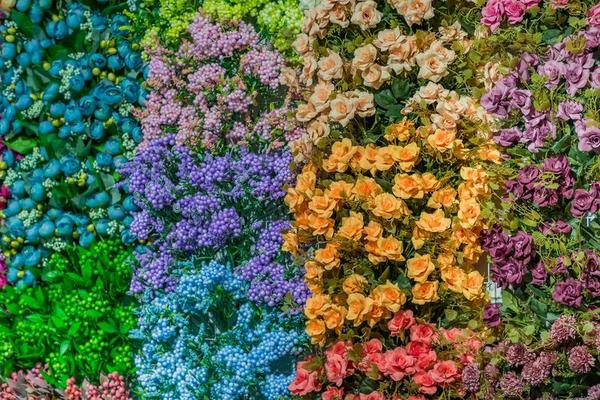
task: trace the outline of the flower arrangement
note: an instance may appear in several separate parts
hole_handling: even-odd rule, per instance
[[[7,375],[18,368],[26,368],[40,361],[48,365],[48,373],[44,376],[48,383],[61,388],[65,386],[68,378],[98,377],[102,371],[117,372],[126,376],[132,372],[133,363],[130,356],[131,349],[128,333],[135,325],[134,311],[135,301],[127,294],[128,284],[131,274],[131,253],[116,239],[96,243],[89,249],[74,246],[68,249],[67,254],[53,253],[45,263],[42,273],[43,286],[19,288],[7,285],[0,293],[0,304],[3,311],[0,317],[0,336],[2,340],[0,358],[3,374]]]
[[[127,28],[128,20],[121,13],[108,18],[82,4],[70,2],[53,21],[46,6],[42,21],[38,24],[19,11],[13,10],[11,19],[6,19],[0,27],[2,34],[2,63],[0,67],[4,89],[2,93],[0,131],[7,149],[3,149],[2,159],[8,169],[4,174],[3,182],[10,194],[3,211],[6,223],[2,228],[3,235],[0,245],[7,260],[9,282],[21,286],[31,286],[34,282],[42,261],[49,253],[61,250],[73,243],[88,247],[96,240],[124,233],[123,241],[132,241],[126,234],[126,227],[130,220],[126,215],[132,204],[114,184],[119,178],[115,168],[132,156],[135,146],[141,139],[141,129],[131,114],[132,108],[142,103],[143,91],[135,80],[142,67],[139,45],[131,43]],[[24,5],[20,1],[16,8],[26,12]],[[37,9],[33,3],[31,13]]]

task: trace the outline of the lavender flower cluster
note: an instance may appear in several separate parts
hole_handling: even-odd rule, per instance
[[[177,51],[172,51],[159,45],[147,50],[150,56],[147,84],[152,91],[143,109],[138,112],[144,133],[143,148],[155,139],[176,131],[176,143],[209,148],[267,140],[271,146],[281,146],[281,142],[274,139],[272,129],[265,130],[263,111],[269,108],[287,110],[285,103],[286,89],[280,84],[284,61],[281,55],[262,42],[253,27],[242,22],[226,26],[211,22],[209,17],[198,14],[188,29],[188,34]],[[285,133],[297,137],[299,128],[294,125]]]
[[[289,260],[283,259],[279,251],[282,243],[281,232],[287,225],[284,219],[286,210],[282,200],[285,186],[293,181],[294,175],[290,168],[291,154],[283,149],[264,153],[252,153],[243,148],[218,156],[205,152],[193,152],[188,148],[177,144],[174,136],[170,135],[153,141],[139,151],[135,158],[121,169],[128,188],[140,209],[134,213],[130,231],[137,239],[146,242],[136,253],[140,266],[136,271],[131,286],[132,291],[139,293],[145,288],[173,290],[177,279],[171,268],[174,262],[195,255],[233,259],[239,267],[241,276],[250,283],[249,296],[254,301],[274,305],[280,303],[289,294],[294,303],[302,304],[308,295],[299,270],[291,269]]]
[[[584,88],[600,89],[600,66],[598,60],[594,55],[600,45],[600,26],[591,26],[586,30],[572,36],[549,48],[543,56],[524,52],[514,70],[495,84],[494,88],[481,98],[481,104],[489,112],[503,119],[509,120],[509,116],[514,115],[523,121],[523,128],[515,126],[501,130],[494,140],[501,146],[508,147],[518,144],[524,145],[532,152],[538,152],[547,144],[557,139],[557,132],[567,135],[573,126],[577,135],[579,151],[600,151],[600,123],[585,115],[588,108],[594,109],[594,97],[585,96]],[[552,97],[548,91],[552,90]]]

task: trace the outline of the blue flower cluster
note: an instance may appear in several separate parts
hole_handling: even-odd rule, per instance
[[[19,0],[10,17],[0,23],[0,136],[6,148],[2,153],[2,175],[11,195],[4,211],[6,223],[2,228],[0,246],[8,260],[8,280],[14,284],[28,286],[34,283],[39,265],[50,251],[60,251],[73,242],[88,248],[96,239],[119,235],[125,243],[132,243],[134,239],[128,228],[133,219],[129,214],[137,208],[132,198],[127,196],[123,188],[116,185],[120,178],[116,170],[133,156],[135,148],[142,139],[142,132],[134,114],[136,108],[144,104],[145,93],[137,81],[142,78],[144,67],[138,43],[133,42],[128,18],[121,14],[106,16],[82,3],[72,2],[51,11],[52,0]]]
[[[215,262],[201,263],[193,260],[183,263],[177,263],[176,270],[183,275],[174,290],[146,301],[139,310],[138,329],[131,333],[133,337],[144,342],[135,359],[139,389],[143,398],[171,400],[218,399],[228,400],[241,399],[281,399],[288,394],[287,385],[293,378],[294,359],[300,352],[305,340],[299,317],[285,314],[272,308],[259,307],[247,299],[247,283],[234,274],[231,266]]]

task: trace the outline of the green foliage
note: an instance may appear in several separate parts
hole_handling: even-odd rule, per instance
[[[44,284],[20,290],[8,285],[0,294],[0,363],[4,376],[22,368],[28,368],[40,361],[50,364],[48,382],[63,387],[68,378],[99,377],[101,372],[117,372],[123,375],[129,375],[133,368],[128,333],[135,325],[133,311],[135,304],[132,298],[127,295],[131,274],[131,253],[117,239],[96,243],[89,249],[78,247],[67,248],[66,254],[54,253],[45,264],[42,275]]]

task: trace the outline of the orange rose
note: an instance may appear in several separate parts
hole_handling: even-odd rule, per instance
[[[397,312],[400,308],[406,301],[406,296],[401,290],[398,286],[392,283],[388,280],[385,284],[377,286],[372,292],[370,296],[376,304],[383,307],[389,311],[393,312]]]
[[[427,193],[431,192],[435,190],[439,187],[440,183],[437,179],[433,174],[429,172],[426,172],[421,175],[421,184],[425,192]]]
[[[340,258],[337,245],[335,245],[330,242],[323,248],[315,250],[314,260],[324,267],[326,271],[334,268],[338,268],[340,264]]]
[[[437,260],[439,266],[442,270],[445,268],[450,267],[455,265],[455,258],[452,252],[445,252],[438,255]]]
[[[370,171],[373,175],[376,171],[375,165],[377,160],[379,149],[373,145],[368,145],[363,148],[360,154],[360,158],[358,164],[359,168],[363,170]]]
[[[376,183],[374,179],[360,176],[357,180],[352,190],[352,193],[357,200],[369,200],[373,198],[382,192],[382,188]]]
[[[303,203],[305,199],[296,189],[292,188],[288,188],[284,201],[288,208],[293,211],[298,210]]]
[[[365,238],[369,241],[376,241],[381,237],[383,233],[383,229],[381,225],[377,222],[373,221],[370,221],[363,231],[365,235]]]
[[[490,145],[484,145],[480,146],[477,155],[481,160],[488,161],[492,162],[499,165],[502,161],[502,153],[492,144]]]
[[[389,314],[389,311],[388,311],[383,307],[375,303],[374,303],[370,311],[366,316],[366,320],[368,324],[372,327],[376,324],[382,319],[385,318],[386,314]]]
[[[348,164],[356,152],[356,148],[352,144],[351,140],[347,138],[342,140],[334,143],[331,148],[331,153],[328,159],[324,160],[323,164],[323,168],[328,172],[344,172],[348,169]]]
[[[294,255],[298,255],[298,236],[296,232],[291,231],[287,231],[282,235],[284,240],[282,247],[282,250],[290,253]]]
[[[323,318],[327,328],[332,330],[336,330],[342,327],[346,314],[347,310],[343,307],[335,305],[331,305],[323,314]]]
[[[304,266],[305,270],[305,276],[304,274],[305,279],[313,280],[320,279],[322,277],[324,270],[316,261],[307,261]]]
[[[402,242],[392,236],[389,236],[385,238],[380,238],[375,242],[370,242],[365,245],[365,249],[369,252],[368,258],[373,264],[377,264],[386,260],[387,259],[395,261],[403,261],[404,259],[402,254],[403,250]]]
[[[316,184],[316,176],[315,172],[311,171],[305,171],[298,175],[296,182],[296,187],[295,185],[296,190],[302,194],[305,194],[310,197],[312,194]]]
[[[316,318],[324,312],[330,305],[330,299],[328,295],[317,294],[310,298],[306,301],[304,309],[304,314],[308,317],[306,318],[312,319]]]
[[[414,257],[407,260],[406,267],[407,265],[407,276],[412,279],[418,282],[425,282],[429,276],[434,270],[435,266],[431,260],[430,254],[423,255],[419,255],[417,252]]]
[[[431,196],[428,201],[427,206],[431,208],[439,208],[443,207],[447,208],[451,207],[454,202],[456,198],[457,192],[453,188],[448,186],[439,190],[435,191]]]
[[[386,219],[399,218],[410,214],[410,212],[403,200],[398,199],[389,193],[381,193],[374,198],[373,203],[374,206],[371,212],[375,215]]]
[[[353,185],[350,183],[343,181],[335,181],[330,184],[328,189],[326,193],[332,199],[339,203],[343,200],[349,197],[352,191]]]
[[[416,283],[412,290],[413,297],[412,301],[413,303],[422,305],[429,302],[435,302],[439,300],[438,291],[439,282],[435,281],[427,281],[422,283]]]
[[[419,153],[419,148],[417,144],[412,142],[405,146],[392,146],[392,155],[403,171],[408,172],[412,170],[417,161]]]
[[[404,141],[408,140],[411,136],[411,132],[414,128],[414,123],[406,118],[404,118],[401,122],[388,126],[385,131],[385,139],[391,142],[395,140]]]
[[[347,294],[359,293],[363,293],[365,289],[368,285],[368,281],[364,276],[356,274],[352,274],[343,281],[342,290]]]
[[[336,202],[329,198],[326,193],[322,195],[314,195],[309,203],[309,209],[319,216],[323,218],[327,218],[331,217],[336,206]]]
[[[463,289],[463,295],[470,301],[480,298],[483,294],[482,290],[484,279],[482,275],[477,271],[473,271],[468,273],[464,282]]]
[[[411,241],[415,250],[419,250],[424,244],[426,239],[429,239],[431,235],[432,234],[418,227],[419,226],[415,226],[412,233]]]
[[[315,214],[308,214],[308,225],[312,232],[313,236],[322,235],[329,239],[333,236],[334,230],[334,220],[330,218],[324,218],[319,216]]]
[[[351,211],[350,216],[342,218],[342,223],[338,231],[338,235],[346,239],[351,240],[357,241],[361,239],[364,224],[363,219],[362,213]]]
[[[427,137],[427,142],[431,147],[440,152],[444,152],[452,148],[453,146],[456,135],[454,130],[436,129],[435,132]]]
[[[311,344],[318,344],[323,345],[325,341],[326,326],[324,321],[320,319],[311,319],[306,322],[306,326],[305,330],[307,334],[311,337]]]
[[[465,272],[460,268],[453,267],[443,268],[441,276],[447,287],[451,290],[458,293],[462,293],[464,284],[466,277]]]
[[[393,193],[397,196],[403,199],[420,199],[424,197],[424,192],[421,183],[421,177],[417,174],[410,175],[406,174],[397,174],[394,178],[394,185],[392,189]]]
[[[348,310],[346,317],[349,321],[354,321],[354,326],[358,326],[364,321],[366,316],[371,310],[373,306],[373,300],[359,293],[354,293],[349,295],[347,300]]]
[[[432,213],[428,213],[422,212],[419,219],[416,223],[417,227],[424,230],[428,232],[439,233],[443,232],[450,227],[451,221],[449,218],[445,218],[444,212],[439,209]]]
[[[459,210],[457,215],[461,225],[466,228],[472,227],[477,221],[480,215],[481,211],[479,204],[475,198],[465,200],[461,200],[459,204]]]
[[[379,147],[375,161],[375,168],[379,171],[386,171],[390,169],[394,165],[395,161],[392,155],[391,149],[388,147]]]

